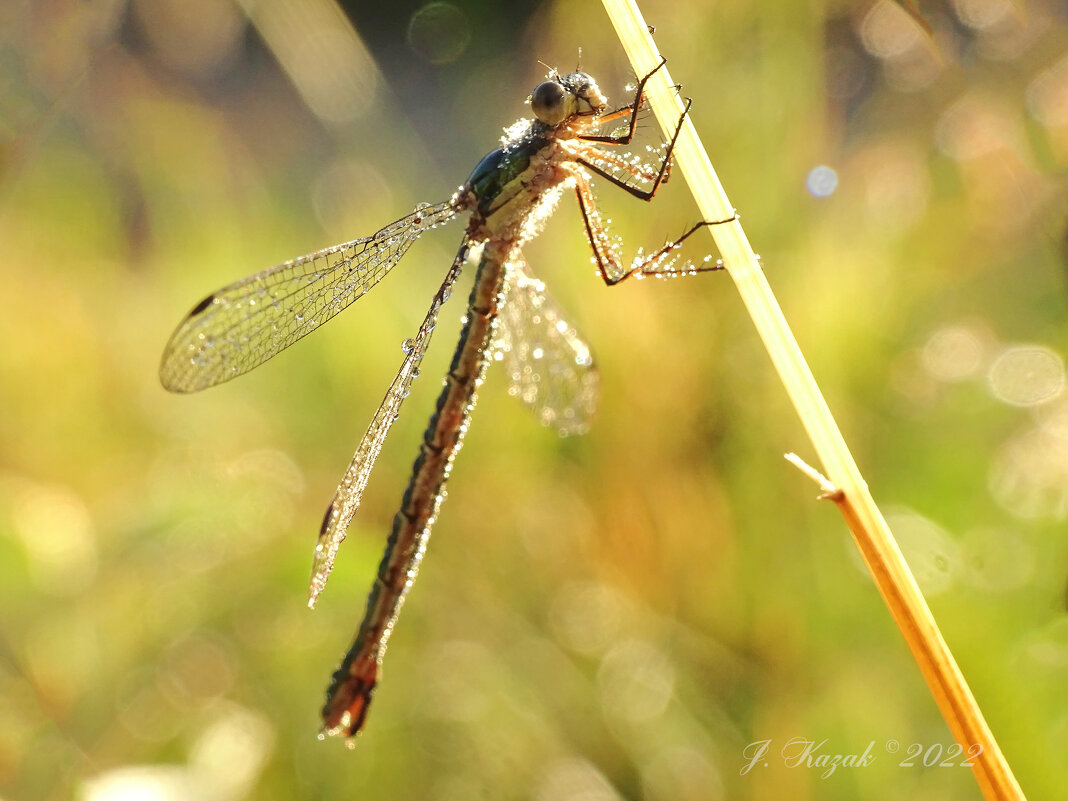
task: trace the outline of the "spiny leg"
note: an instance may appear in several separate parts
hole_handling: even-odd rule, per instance
[[[608,286],[613,286],[635,275],[677,276],[720,270],[724,268],[720,262],[710,263],[711,257],[707,255],[702,263],[695,265],[688,261],[680,268],[672,268],[675,257],[669,258],[687,238],[702,227],[727,223],[737,219],[737,214],[725,220],[698,222],[677,239],[666,243],[659,249],[645,257],[637,256],[630,268],[625,268],[620,259],[617,243],[611,240],[600,218],[589,182],[584,175],[576,175],[576,192],[586,231],[601,277]]]
[[[644,162],[633,156],[624,158],[630,154],[619,154],[606,151],[596,148],[591,148],[582,151],[585,158],[596,163],[602,170],[611,174],[613,184],[617,186],[624,185],[628,187],[632,186],[630,179],[648,184],[656,182],[658,177],[661,165]],[[669,159],[661,177],[659,181],[660,186],[668,182],[673,166],[673,160]],[[650,199],[642,197],[643,201]]]
[[[644,190],[631,185],[597,164],[596,161],[600,159],[608,160],[604,152],[591,145],[580,143],[571,143],[570,148],[577,162],[637,198],[648,201],[652,199],[670,171],[671,156],[682,126],[693,100],[688,98],[671,139],[667,145],[654,181],[649,189]]]
[[[645,98],[643,93],[631,103],[609,112],[603,112],[591,122],[599,128],[605,124],[627,116],[633,116],[644,106]],[[636,128],[636,123],[632,118],[630,130],[627,134],[612,136],[582,135],[583,139],[596,141],[600,144],[613,145],[628,145]],[[677,92],[681,92],[682,85],[676,83],[673,87]],[[649,74],[655,73],[666,61],[666,59]]]
[[[644,106],[645,100],[644,93],[636,99],[637,106],[632,103],[609,112],[604,112],[590,122],[599,129],[606,124],[627,116],[631,116],[629,133],[618,135],[596,135],[592,134],[580,135],[580,138],[586,141],[593,141],[603,145],[628,145],[632,139],[636,128],[636,115]],[[673,87],[677,92],[681,92],[682,85],[676,83]]]
[[[581,135],[579,138],[585,141],[625,145],[630,143],[636,130],[638,116],[643,100],[644,87],[649,79],[666,64],[666,58],[662,58],[659,64],[640,80],[636,88],[634,99],[631,103],[613,111],[605,113],[598,118],[597,123],[602,124],[619,118],[630,112],[629,128],[627,133],[620,136],[606,135]]]

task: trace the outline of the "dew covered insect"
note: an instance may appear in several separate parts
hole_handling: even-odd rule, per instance
[[[451,199],[435,204],[424,204],[373,234],[286,262],[219,289],[196,304],[169,339],[159,371],[163,385],[173,392],[193,392],[224,382],[255,368],[323,324],[373,288],[400,260],[419,235],[465,213],[470,216],[461,245],[415,336],[404,342],[404,361],[364,436],[326,512],[315,551],[309,605],[313,605],[326,582],[384,440],[418,372],[441,310],[465,264],[477,253],[477,272],[453,359],[420,447],[353,645],[333,676],[321,714],[325,733],[352,736],[363,727],[388,639],[417,570],[445,493],[444,489],[489,363],[504,361],[513,393],[546,425],[563,435],[584,432],[595,409],[599,385],[590,350],[528,270],[521,247],[538,233],[565,190],[574,190],[598,272],[608,286],[635,275],[670,276],[719,269],[719,264],[678,262],[677,246],[706,222],[699,223],[678,239],[623,266],[618,241],[609,236],[598,214],[590,183],[594,174],[642,200],[651,200],[669,174],[671,152],[686,112],[680,117],[674,136],[652,164],[616,150],[633,139],[646,83],[655,70],[638,82],[632,102],[611,111],[594,78],[580,70],[563,76],[554,70],[528,97],[534,120],[522,119],[506,130],[500,146],[484,157]],[[620,130],[605,132],[607,125],[622,120]]]

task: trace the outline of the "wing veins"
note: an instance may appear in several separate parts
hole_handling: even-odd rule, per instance
[[[416,335],[412,340],[396,376],[363,436],[326,512],[313,556],[313,565],[309,588],[309,607],[313,606],[326,584],[340,546],[347,535],[351,521],[359,506],[371,472],[388,433],[414,380],[418,375],[420,363],[429,345],[441,307],[449,295],[466,262],[470,242],[465,238]]]
[[[371,236],[344,243],[282,263],[217,290],[194,307],[168,341],[160,367],[161,380],[166,388],[178,392],[192,392],[224,382],[255,368],[303,338],[371,290],[400,260],[406,251],[423,232],[455,217],[459,209],[452,200],[424,207],[384,227]]]

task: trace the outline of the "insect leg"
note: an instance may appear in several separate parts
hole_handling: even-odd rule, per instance
[[[613,286],[635,275],[675,276],[722,270],[722,264],[718,262],[713,263],[709,256],[696,265],[688,261],[676,268],[677,256],[672,255],[687,238],[703,227],[727,223],[737,219],[737,214],[726,220],[698,222],[675,240],[668,242],[648,256],[637,255],[629,268],[623,266],[619,251],[619,242],[610,237],[600,217],[589,182],[584,175],[576,175],[576,192],[588,239],[594,254],[593,260],[597,265],[599,273],[607,286]]]

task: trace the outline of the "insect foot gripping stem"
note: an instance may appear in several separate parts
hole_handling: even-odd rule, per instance
[[[352,737],[359,733],[365,722],[372,695],[376,685],[378,669],[378,661],[372,657],[365,657],[352,661],[346,660],[334,674],[332,683],[327,693],[327,699],[322,711],[323,735],[340,735]]]

